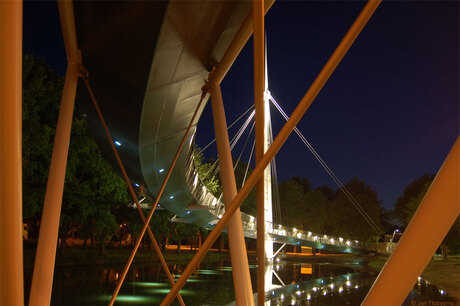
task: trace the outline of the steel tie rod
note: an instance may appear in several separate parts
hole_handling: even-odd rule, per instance
[[[87,88],[99,118],[103,126],[111,147],[124,178],[133,200],[135,203],[138,211],[144,224],[146,224],[145,216],[142,210],[138,199],[132,186],[131,182],[122,162],[114,143],[103,116],[93,92],[91,87],[89,83],[88,74],[85,69],[84,82]],[[150,227],[147,222],[149,236],[153,244],[155,250],[166,273],[170,283],[173,287],[175,283],[166,262],[161,252],[161,250],[152,232]],[[185,304],[180,294],[178,292],[177,296],[178,300],[181,305],[185,305]],[[121,284],[123,283],[124,277],[118,282]]]
[[[199,102],[192,117],[179,146],[170,167],[162,184],[150,212],[137,240],[134,248],[123,271],[121,278],[116,287],[111,299],[109,303],[110,306],[114,304],[116,298],[125,278],[136,253],[139,247],[141,241],[146,231],[149,227],[149,223],[157,206],[168,181],[177,161],[186,139],[189,132],[192,126],[199,109],[200,109],[202,103],[205,98],[208,91],[207,83],[202,87],[202,94]],[[177,291],[173,298],[179,294]],[[212,73],[211,71],[210,75],[211,77]]]

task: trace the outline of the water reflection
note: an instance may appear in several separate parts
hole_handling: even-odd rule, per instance
[[[265,298],[268,305],[287,305],[334,304],[358,304],[362,301],[363,295],[368,291],[362,292],[365,288],[369,288],[372,284],[375,276],[371,274],[358,272],[360,273],[350,273],[328,277],[318,278],[289,285],[267,292]]]
[[[362,301],[375,279],[377,274],[358,264],[298,263],[280,261],[267,268],[267,278],[272,282],[265,282],[270,285],[265,296],[268,305],[359,305]],[[64,304],[68,305],[83,304],[107,304],[124,266],[89,266],[74,268],[57,268],[55,272],[52,304]],[[203,264],[193,274],[181,291],[181,295],[187,305],[227,305],[234,302],[232,271],[229,261],[220,261],[212,263]],[[169,291],[170,285],[160,264],[139,264],[131,268],[117,299],[117,304],[144,304],[155,305],[159,304]],[[440,290],[424,279],[420,278],[406,301],[406,305],[422,305],[424,301],[448,302],[453,301],[446,292]],[[187,264],[176,264],[169,267],[173,275],[177,281]],[[256,265],[250,265],[253,291],[256,291]],[[31,271],[25,276],[30,285]]]
[[[349,305],[359,305],[362,301],[374,282],[376,277],[375,273],[363,272],[357,272],[318,278],[289,285],[270,290],[265,296],[266,305]],[[442,305],[454,305],[453,299],[448,297],[444,290],[439,290],[430,282],[419,277],[416,284],[404,303],[404,305],[440,305],[444,302],[447,302]],[[305,269],[309,272],[309,267],[303,267],[300,263],[300,270]],[[312,266],[312,273],[314,269]]]

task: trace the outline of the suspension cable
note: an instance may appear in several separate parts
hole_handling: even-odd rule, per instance
[[[243,154],[248,143],[253,130],[255,126],[255,121],[252,126],[250,131],[249,132],[245,142],[238,158],[235,163],[234,167],[233,168],[234,173],[235,171],[237,166],[240,161]],[[223,194],[222,192],[219,197],[219,202]]]
[[[253,118],[255,114],[255,110],[253,110],[253,111],[244,123],[237,133],[232,139],[230,143],[230,151],[232,151],[241,137],[243,133],[244,133],[250,122]],[[210,177],[212,178],[216,177],[218,173],[219,170],[220,172],[220,165],[216,165],[218,166],[214,169],[213,175]],[[217,159],[215,163],[218,163],[216,162],[220,159]]]
[[[250,122],[254,117],[255,113],[254,109],[235,135],[230,142],[230,151],[232,151],[236,144],[239,140],[246,129]],[[220,160],[219,159],[218,157],[214,162],[211,168],[210,168],[202,179],[203,180],[208,176],[211,171],[212,170],[213,170],[213,174],[212,174],[211,178],[215,177],[220,169],[220,166],[216,163]]]
[[[255,105],[251,105],[243,114],[236,119],[233,123],[228,126],[227,130],[229,130],[234,125],[250,111],[254,106]],[[211,142],[207,144],[204,148],[199,151],[198,154],[200,154],[204,151],[216,141],[216,138],[214,138]]]
[[[296,126],[294,130],[301,140],[307,147],[314,156],[325,170],[347,197],[358,211],[377,233],[380,234],[383,232],[379,227],[361,206],[351,193],[350,193],[346,187],[330,168],[309,142],[306,139]],[[270,100],[275,106],[282,116],[288,121],[289,118],[276,101],[270,93]]]
[[[234,166],[234,171],[235,171],[238,164],[239,163],[247,145],[253,130],[255,126],[255,122],[254,122],[248,134],[248,137],[247,137],[242,149],[238,158]]]
[[[246,180],[248,172],[250,165],[251,160],[253,155],[255,144],[255,142],[254,142],[252,147],[249,159],[246,170],[243,180],[241,187],[243,187],[244,184]]]

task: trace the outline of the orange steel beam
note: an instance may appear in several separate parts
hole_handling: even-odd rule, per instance
[[[257,165],[220,220],[216,225],[186,268],[174,286],[162,302],[161,305],[168,305],[173,301],[174,297],[185,284],[185,283],[204,257],[209,249],[223,230],[237,209],[252,189],[270,162],[279,150],[311,104],[352,44],[381,2],[381,0],[369,0],[334,52],[302,99],[267,151],[264,155],[259,165]]]
[[[68,62],[63,92],[56,130],[43,210],[33,274],[29,304],[49,304],[51,297],[55,258],[64,183],[74,106],[77,84],[81,62],[77,45],[73,6],[72,1],[58,1],[58,5],[62,29]]]
[[[230,252],[236,301],[236,305],[254,305],[254,300],[250,275],[247,255],[240,210],[238,208],[230,221],[227,229],[230,247]],[[217,84],[210,84],[211,100],[217,147],[221,172],[221,177],[224,200],[226,207],[232,202],[237,193],[237,189],[233,167],[224,108],[220,86]]]
[[[249,39],[253,32],[253,15],[250,11],[248,15],[243,22],[234,38],[230,44],[221,60],[216,69],[210,82],[220,84],[241,51],[246,43]],[[265,0],[264,10],[264,14],[266,14],[276,0]]]
[[[23,1],[0,1],[0,249],[0,305],[8,305],[13,304],[17,305],[24,304],[23,275],[23,263],[22,232],[23,228],[22,211],[22,33]]]
[[[135,203],[142,220],[145,224],[146,220],[135,192],[132,186],[131,182],[122,162],[110,133],[103,116],[93,92],[88,79],[88,74],[86,73],[84,80],[86,86],[89,93],[94,106],[105,131],[106,135],[121,171],[124,179],[129,190],[133,200]],[[154,246],[154,248],[158,256],[163,267],[172,286],[175,284],[174,279],[171,274],[164,258],[162,255],[161,250],[151,230],[150,225],[147,228],[149,236]],[[180,305],[185,305],[182,298],[180,294],[177,295]]]
[[[49,304],[51,297],[56,252],[62,200],[67,160],[71,130],[72,121],[79,69],[79,65],[70,62],[67,67],[66,75],[57,125],[50,167],[39,233],[39,237],[35,259],[29,303],[31,305],[36,305]]]
[[[150,221],[156,208],[168,181],[177,161],[186,139],[189,132],[192,126],[199,109],[203,101],[206,96],[207,91],[207,87],[206,85],[202,88],[203,92],[201,98],[191,119],[176,153],[170,167],[162,184],[159,191],[149,215],[146,220],[137,240],[134,248],[123,271],[122,275],[116,287],[111,299],[109,303],[110,306],[114,304],[117,295],[123,283],[127,273],[137,251],[141,241],[146,231]],[[180,292],[176,292],[172,298],[171,302],[179,293]]]
[[[74,15],[73,2],[72,0],[58,0],[57,2],[58,6],[61,26],[63,34],[64,42],[67,58],[69,63],[81,64],[81,57],[80,52],[78,48],[76,32]]]
[[[365,299],[362,305],[401,305],[414,285],[417,279],[421,274],[460,213],[460,194],[459,190],[460,182],[460,137],[458,137],[454,145],[421,203],[416,211],[394,251],[383,268]]]
[[[254,88],[255,110],[255,160],[256,166],[259,164],[264,154],[265,114],[264,91],[265,89],[265,80],[264,23],[264,4],[262,0],[253,0],[253,17],[254,31],[253,40],[254,46],[253,50],[254,64]],[[264,176],[261,176],[258,181],[256,187],[257,237],[257,287],[258,305],[264,305],[265,289],[265,207]]]

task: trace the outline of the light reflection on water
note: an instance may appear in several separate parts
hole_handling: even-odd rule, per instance
[[[282,261],[273,266],[272,286],[270,290],[266,292],[265,299],[271,305],[359,305],[362,301],[375,279],[376,274],[365,267],[357,264],[299,263]],[[52,304],[85,304],[89,305],[100,304],[107,304],[110,298],[123,267],[88,266],[76,268],[59,268],[55,270]],[[234,304],[232,269],[228,261],[220,261],[203,265],[193,274],[181,291],[181,295],[187,305],[223,305]],[[116,300],[117,304],[143,304],[156,305],[160,303],[169,291],[170,285],[160,264],[141,264],[131,268]],[[406,301],[407,305],[421,305],[418,301],[452,301],[446,292],[439,290],[427,281],[420,278]],[[187,265],[170,265],[171,270],[176,281]],[[251,265],[251,275],[254,291],[256,291],[256,265]],[[175,300],[173,304],[179,304]]]

